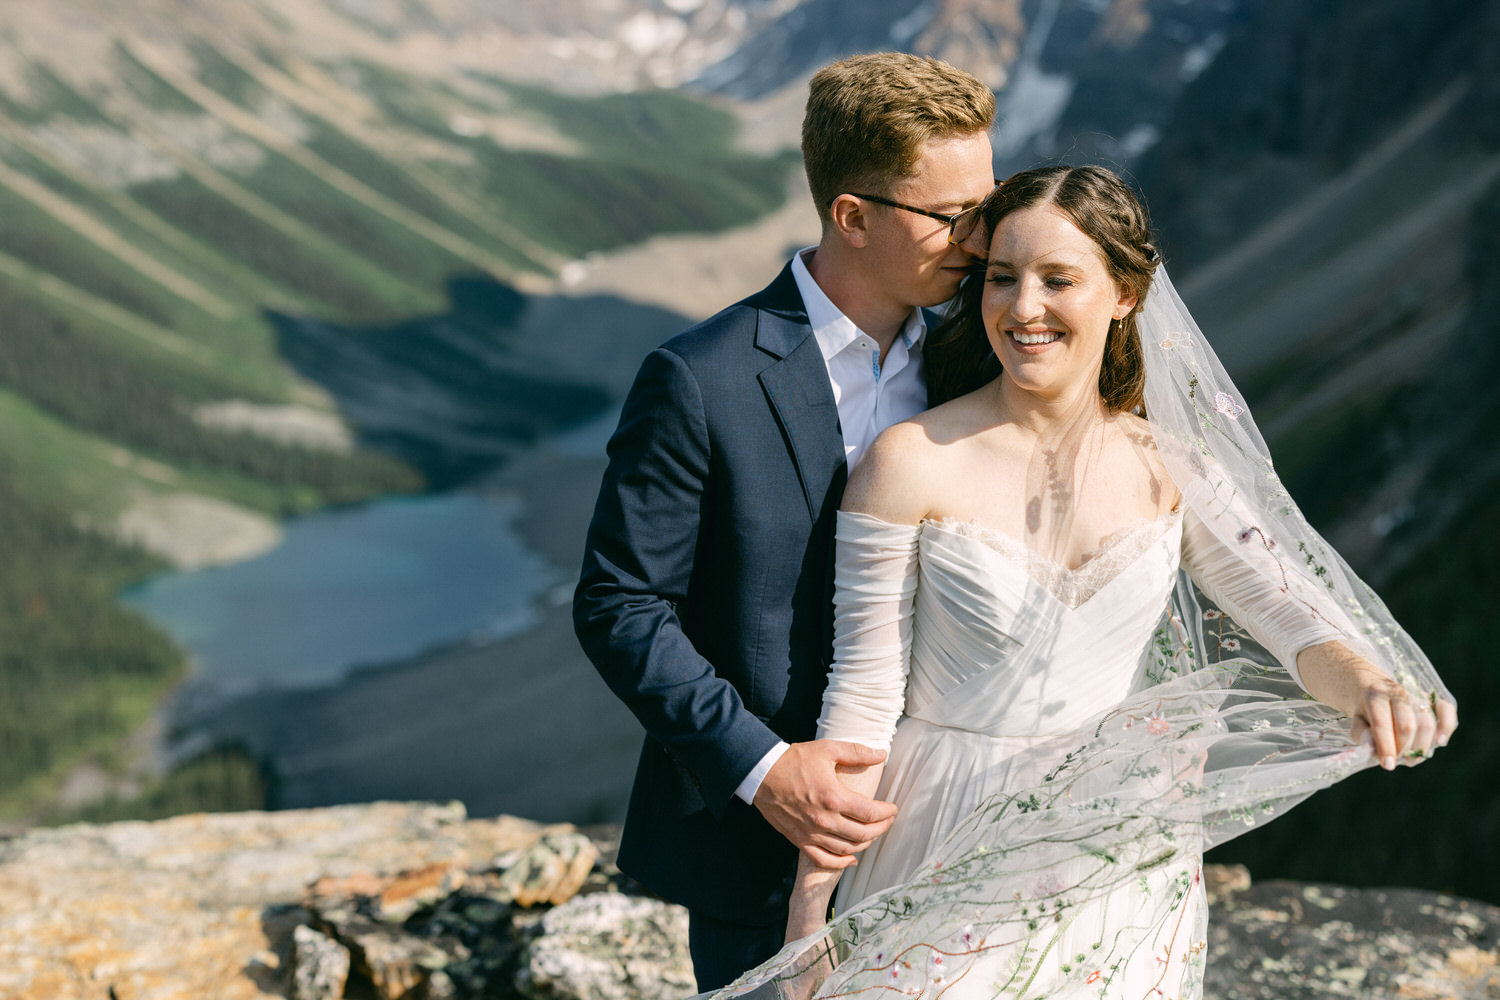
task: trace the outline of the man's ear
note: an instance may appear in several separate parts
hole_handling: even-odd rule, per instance
[[[869,241],[868,225],[870,217],[864,201],[849,194],[842,194],[835,198],[829,209],[830,222],[834,230],[851,246],[861,248],[867,245]]]

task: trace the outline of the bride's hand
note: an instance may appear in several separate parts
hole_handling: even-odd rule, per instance
[[[1385,769],[1391,770],[1400,762],[1414,763],[1430,755],[1436,746],[1445,746],[1458,724],[1455,705],[1434,695],[1415,703],[1410,693],[1389,675],[1336,640],[1309,647],[1297,656],[1297,669],[1307,689],[1318,700],[1352,717],[1351,738],[1358,741],[1368,736],[1375,757]]]
[[[1415,701],[1408,692],[1393,680],[1383,675],[1365,686],[1360,709],[1353,714],[1351,737],[1359,742],[1369,732],[1373,753],[1385,769],[1392,770],[1399,763],[1413,764],[1431,755],[1435,747],[1445,745],[1457,725],[1456,707],[1450,702],[1433,697]]]

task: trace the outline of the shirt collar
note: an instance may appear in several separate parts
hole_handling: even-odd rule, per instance
[[[816,250],[815,246],[801,249],[792,257],[791,268],[808,315],[808,320],[825,362],[830,360],[858,340],[863,333],[827,296],[812,277],[804,259]],[[913,308],[900,334],[902,340],[909,352],[925,339],[927,328],[922,309]]]

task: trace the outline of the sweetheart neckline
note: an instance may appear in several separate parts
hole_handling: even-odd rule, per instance
[[[1098,547],[1075,567],[1070,568],[1038,552],[1008,532],[985,525],[976,518],[966,521],[950,517],[922,519],[918,527],[935,526],[954,536],[970,539],[1020,569],[1057,601],[1072,610],[1077,610],[1121,577],[1167,534],[1173,522],[1181,519],[1181,510],[1172,510],[1155,517],[1144,517],[1125,523],[1102,538]],[[1109,562],[1109,557],[1123,550],[1130,556],[1118,565]],[[1133,541],[1140,549],[1132,552],[1126,546]],[[1163,530],[1146,533],[1146,529],[1161,525]]]
[[[1028,557],[1061,570],[1065,574],[1072,575],[1084,570],[1146,526],[1161,523],[1165,524],[1182,515],[1178,508],[1153,517],[1142,517],[1126,522],[1102,537],[1097,547],[1091,550],[1077,566],[1070,567],[1036,550],[1021,539],[1006,531],[988,526],[976,517],[965,520],[949,516],[938,518],[922,518],[920,525],[934,525],[980,541],[999,540],[1007,546],[1024,550]]]

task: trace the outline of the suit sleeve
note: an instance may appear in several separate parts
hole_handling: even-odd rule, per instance
[[[717,815],[728,805],[736,787],[779,738],[745,707],[736,689],[716,672],[684,633],[676,608],[685,597],[694,568],[711,452],[700,385],[682,358],[660,348],[647,357],[624,404],[619,426],[609,444],[609,459],[586,544],[584,563],[574,602],[574,626],[582,646],[600,674],[655,739],[696,778],[708,807]]]

